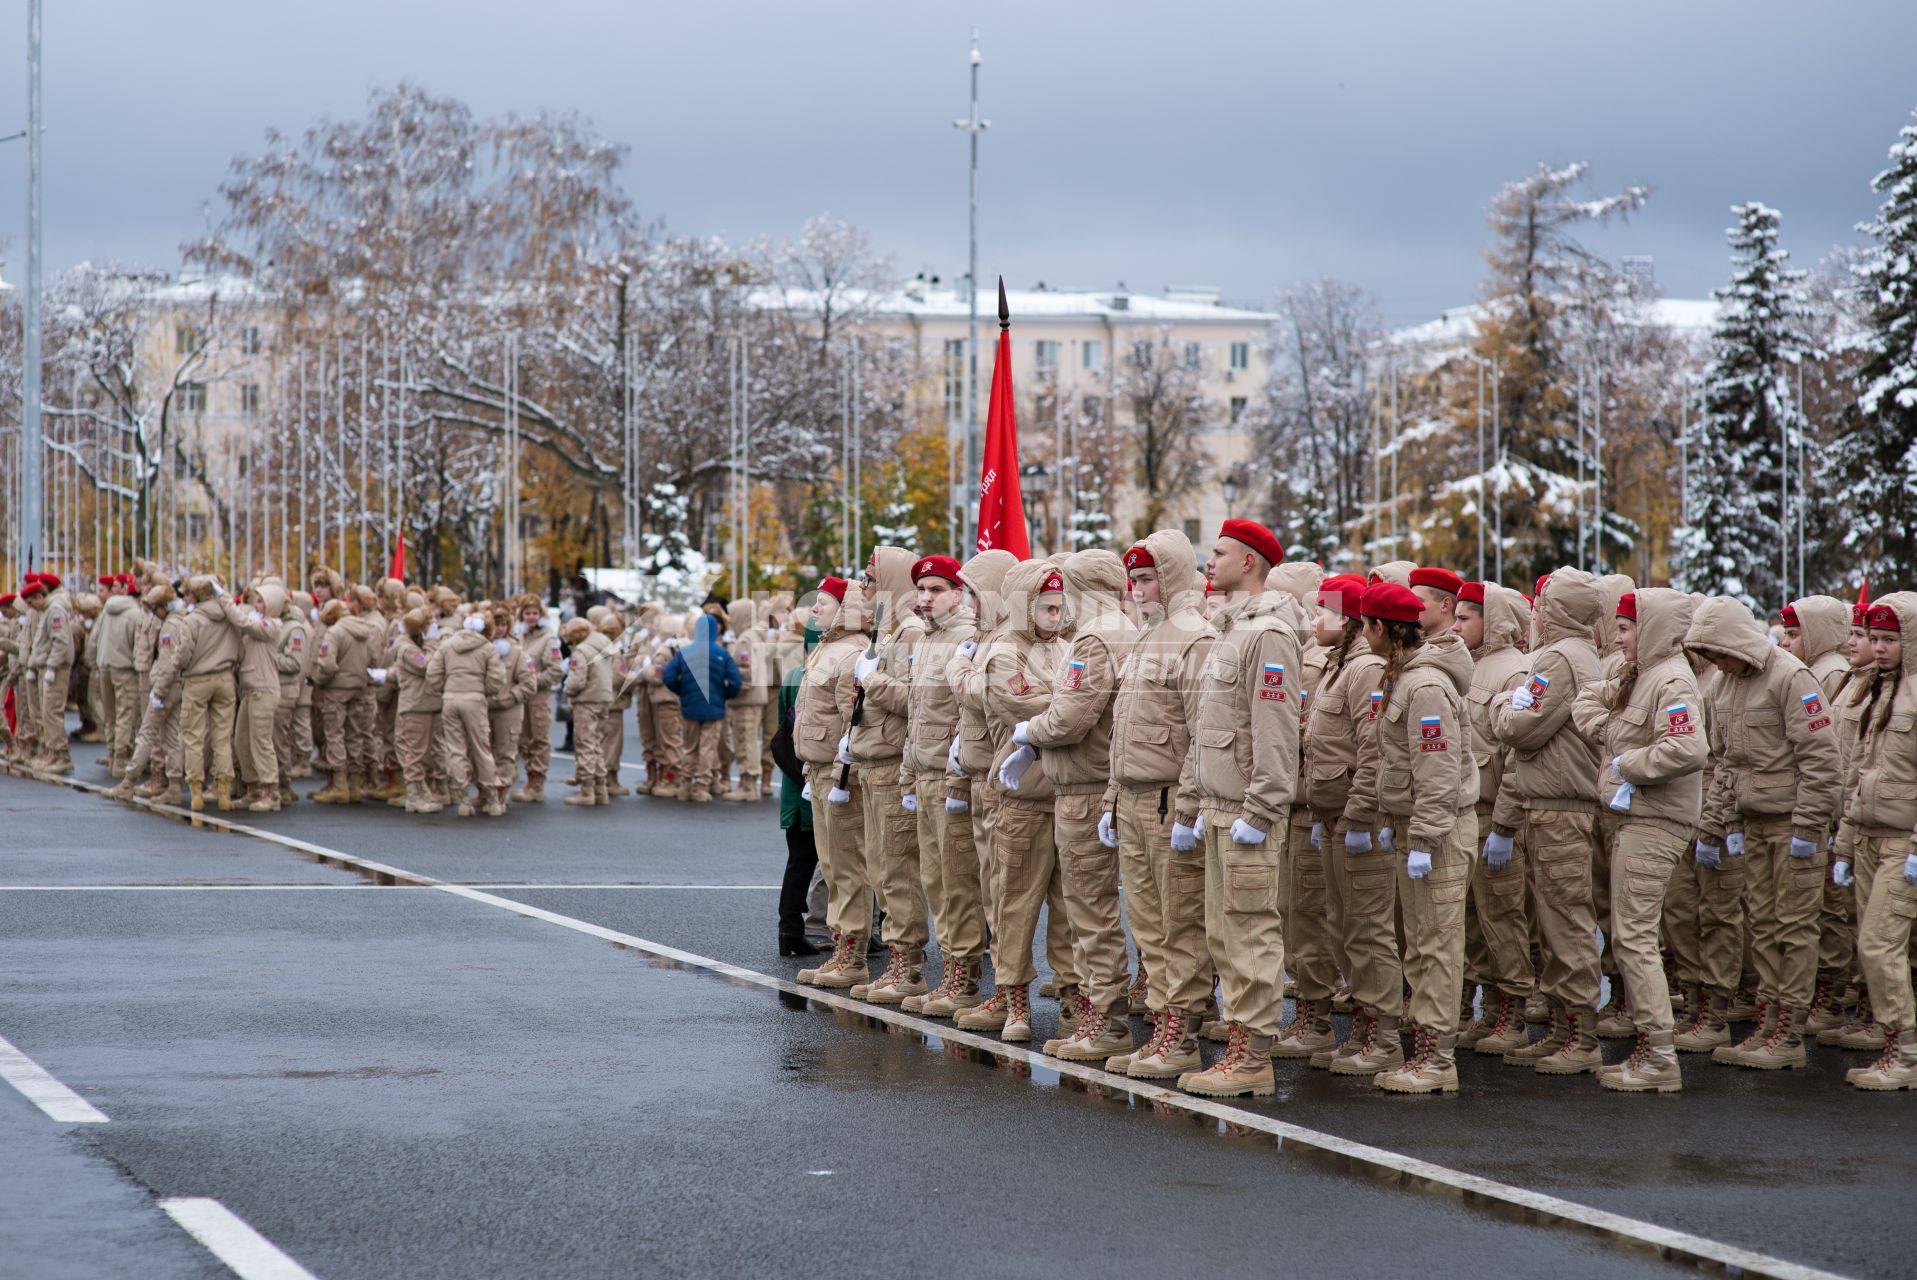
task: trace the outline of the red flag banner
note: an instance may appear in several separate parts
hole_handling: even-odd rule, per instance
[[[394,551],[389,569],[389,577],[404,582],[406,565],[406,552],[403,529],[398,534],[398,538]]]
[[[1004,549],[1022,560],[1030,558],[1030,546],[1022,502],[1009,335],[1009,313],[1002,278],[999,283],[1000,334],[995,355],[980,478],[980,501],[977,524],[976,550]]]

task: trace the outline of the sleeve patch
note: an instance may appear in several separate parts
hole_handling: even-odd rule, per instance
[[[1527,686],[1534,699],[1541,700],[1548,691],[1550,683],[1548,677],[1534,673],[1530,678]]]
[[[1817,731],[1828,727],[1832,723],[1831,718],[1823,714],[1824,708],[1819,694],[1814,693],[1803,696],[1800,700],[1810,721],[1808,727],[1809,731]]]
[[[1282,688],[1284,681],[1284,668],[1282,664],[1266,663],[1263,667],[1263,683],[1266,688]]]
[[[1086,664],[1083,660],[1074,659],[1067,663],[1063,673],[1062,686],[1067,689],[1080,689]]]
[[[1441,717],[1428,716],[1420,718],[1420,752],[1425,753],[1448,751],[1449,746],[1444,729],[1444,723]]]
[[[1369,693],[1368,712],[1368,720],[1375,722],[1378,718],[1381,708],[1383,695],[1381,690],[1373,690]]]
[[[1259,690],[1259,696],[1260,700],[1279,702],[1281,703],[1287,700],[1285,690],[1264,688]]]
[[[1675,704],[1664,709],[1667,719],[1667,731],[1674,735],[1688,735],[1695,732],[1695,723],[1691,717],[1688,704]]]
[[[1030,691],[1030,686],[1023,671],[1013,673],[1007,680],[1007,685],[1015,696],[1025,697]]]

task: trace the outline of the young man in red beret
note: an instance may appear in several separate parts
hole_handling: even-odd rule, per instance
[[[1421,567],[1409,571],[1408,580],[1409,587],[1421,602],[1420,625],[1427,639],[1450,633],[1456,620],[1455,610],[1459,594],[1465,584],[1460,575],[1442,567]]]
[[[38,676],[38,687],[32,703],[37,716],[38,757],[34,767],[41,773],[66,774],[73,770],[64,715],[70,674],[77,653],[78,625],[70,596],[57,574],[42,573],[23,594],[36,615],[28,673]]]
[[[1206,864],[1206,924],[1228,1022],[1227,1052],[1212,1068],[1179,1077],[1181,1089],[1210,1096],[1269,1096],[1275,1091],[1270,1048],[1282,1025],[1284,963],[1278,865],[1296,782],[1299,718],[1295,686],[1300,659],[1298,639],[1263,589],[1267,574],[1284,556],[1271,531],[1250,521],[1227,520],[1215,542],[1207,567],[1209,580],[1226,601],[1214,621],[1220,637],[1212,652],[1199,705],[1194,760]]]
[[[16,679],[18,673],[20,616],[24,609],[16,610],[17,593],[0,591],[0,756],[11,762],[17,748],[14,730]]]

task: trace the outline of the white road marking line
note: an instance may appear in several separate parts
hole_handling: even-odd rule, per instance
[[[1530,1221],[1547,1220],[1571,1223],[1657,1250],[1664,1259],[1728,1268],[1774,1280],[1847,1280],[1833,1273],[1483,1177],[1103,1070],[1099,1067],[1049,1058],[1040,1053],[908,1014],[889,1006],[871,1005],[825,989],[811,987],[470,888],[438,880],[256,828],[141,801],[157,811],[183,815],[338,862],[503,909],[669,961],[913,1031],[938,1042],[964,1045],[990,1055],[1132,1097],[1136,1102],[1213,1119],[1227,1126],[1273,1135],[1281,1149],[1287,1143],[1388,1172],[1410,1184],[1439,1188],[1469,1199],[1520,1209]],[[58,777],[61,784],[97,793],[103,787]]]
[[[185,1197],[159,1200],[160,1207],[179,1225],[243,1280],[315,1280],[314,1276],[218,1201],[210,1198]]]
[[[4,1038],[0,1038],[0,1079],[4,1079],[53,1120],[64,1123],[108,1123],[110,1118],[56,1079]]]
[[[202,892],[361,891],[376,890],[382,886],[363,883],[347,884],[177,885],[0,885],[0,893],[15,892]],[[563,883],[488,883],[468,883],[464,887],[484,889],[555,890],[703,890],[778,891],[782,886],[769,884]]]

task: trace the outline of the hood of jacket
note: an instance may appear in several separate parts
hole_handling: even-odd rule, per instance
[[[728,626],[735,635],[743,635],[757,624],[757,611],[754,601],[748,598],[743,598],[729,603],[726,612]]]
[[[911,567],[916,561],[914,554],[905,548],[882,544],[874,548],[872,561],[878,592],[875,603],[882,603],[884,607],[883,630],[888,635],[894,633],[914,611],[916,600],[916,589],[911,580]]]
[[[1483,642],[1474,657],[1492,654],[1516,647],[1530,627],[1530,610],[1521,593],[1495,583],[1485,583]]]
[[[1043,580],[1055,567],[1043,559],[1018,562],[1007,571],[1002,586],[1002,601],[1004,609],[1003,626],[1010,632],[1029,642],[1036,642],[1039,636],[1033,622],[1034,608],[1039,587]]]
[[[102,612],[104,617],[112,617],[131,611],[139,607],[133,597],[125,595],[116,595],[107,598],[103,605]]]
[[[442,634],[439,644],[454,654],[463,655],[483,647],[490,647],[493,642],[479,633],[462,628],[447,635]]]
[[[1870,602],[1874,606],[1880,605],[1891,608],[1899,618],[1902,647],[1901,663],[1905,677],[1917,676],[1917,592],[1899,591],[1886,594]]]
[[[1455,633],[1446,632],[1426,640],[1405,663],[1406,672],[1425,666],[1435,669],[1445,677],[1460,698],[1468,695],[1472,682],[1474,665],[1467,648]]]
[[[288,594],[284,586],[273,583],[266,583],[256,588],[260,598],[260,611],[265,618],[278,618],[283,614],[288,600]]]
[[[1409,587],[1409,574],[1417,567],[1413,562],[1400,560],[1389,562],[1372,570],[1370,575],[1381,581],[1389,582]]]
[[[1841,650],[1848,636],[1850,608],[1835,598],[1827,595],[1813,595],[1793,602],[1791,606],[1798,616],[1800,633],[1803,639],[1805,665],[1810,666],[1827,654]]]
[[[1010,552],[997,548],[977,553],[965,562],[960,571],[960,581],[972,592],[978,628],[981,633],[990,632],[1002,624],[1004,619],[1003,585],[1009,570],[1019,562]]]
[[[1765,630],[1745,604],[1729,596],[1715,596],[1707,599],[1697,609],[1684,642],[1685,647],[1710,657],[1725,656],[1740,659],[1756,670],[1767,666],[1773,648]]]
[[[1075,630],[1097,624],[1108,615],[1121,615],[1127,584],[1127,575],[1121,557],[1109,550],[1098,548],[1078,551],[1069,556],[1060,571],[1065,584],[1068,614]]]
[[[1642,588],[1636,592],[1636,610],[1638,639],[1636,665],[1639,670],[1646,670],[1680,653],[1693,623],[1697,607],[1688,594],[1665,588]]]
[[[1189,540],[1182,532],[1174,530],[1159,530],[1151,533],[1143,540],[1143,545],[1153,558],[1158,577],[1160,607],[1167,616],[1181,609],[1197,610],[1202,607],[1204,596],[1204,579],[1198,568],[1195,552]]]
[[[1618,651],[1617,630],[1617,608],[1622,597],[1637,590],[1633,579],[1624,574],[1608,574],[1597,580],[1601,606],[1597,624],[1600,658],[1607,658]]]
[[[1311,561],[1288,561],[1271,568],[1264,583],[1267,591],[1288,594],[1310,615],[1315,608],[1317,593],[1325,578],[1323,567]]]
[[[1537,610],[1541,647],[1569,637],[1592,638],[1602,605],[1597,581],[1588,573],[1575,568],[1566,567],[1552,571]]]

